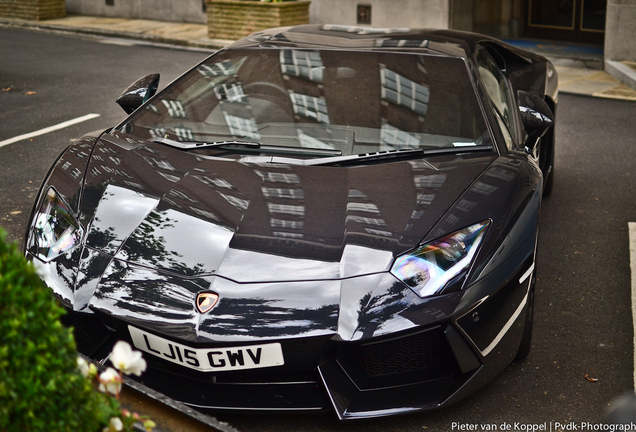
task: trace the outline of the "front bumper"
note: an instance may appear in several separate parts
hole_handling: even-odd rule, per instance
[[[412,322],[425,315],[427,319],[414,327],[372,333],[354,332],[358,337],[354,340],[345,340],[334,330],[316,336],[294,337],[266,340],[281,343],[286,365],[262,369],[227,372],[201,372],[183,367],[151,355],[144,355],[149,369],[137,381],[175,400],[203,411],[318,412],[334,409],[340,419],[370,418],[438,408],[456,402],[477,390],[509,364],[515,358],[523,330],[528,306],[527,301],[532,277],[522,278],[533,266],[534,244],[528,241],[517,253],[517,266],[502,265],[464,291],[432,299],[410,308],[398,310],[393,316]],[[128,325],[141,326],[141,321],[132,323],[104,311],[69,311],[64,323],[74,327],[79,352],[97,361],[105,362],[116,340],[131,341]],[[234,343],[223,342],[204,344],[208,348],[250,345],[244,341]],[[177,342],[178,337],[160,334]]]
[[[515,317],[514,311],[523,305],[530,288],[530,282],[519,283],[519,277],[528,270],[529,261],[508,281],[486,299],[456,317],[425,327],[361,341],[341,341],[336,335],[284,340],[280,340],[286,360],[285,366],[237,372],[206,373],[187,369],[153,356],[145,355],[149,368],[137,381],[180,402],[203,411],[300,412],[323,412],[333,408],[340,419],[370,418],[438,408],[458,401],[483,385],[514,359],[523,329],[527,307]],[[124,324],[106,316],[71,312],[66,319],[75,329],[79,350],[93,359],[104,361],[117,339],[131,340]],[[480,340],[499,339],[494,349],[485,356],[474,340]],[[488,320],[484,315],[496,305],[502,312]],[[473,320],[474,316],[484,316],[482,328]]]

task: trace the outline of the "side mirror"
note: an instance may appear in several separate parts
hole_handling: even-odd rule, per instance
[[[128,114],[130,114],[138,108],[157,92],[160,76],[159,74],[152,74],[138,79],[132,84],[118,97],[116,101],[124,110]]]
[[[529,152],[532,152],[542,137],[554,124],[554,115],[546,102],[534,94],[523,91],[518,91],[518,100],[521,118],[527,133],[526,146]]]

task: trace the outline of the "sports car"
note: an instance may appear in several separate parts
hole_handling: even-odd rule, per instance
[[[130,116],[109,130],[77,139],[59,157],[44,180],[30,216],[24,252],[68,312],[65,322],[73,326],[79,352],[104,364],[115,342],[123,339],[145,353],[149,369],[137,380],[158,392],[197,409],[284,412],[334,411],[341,420],[392,415],[444,407],[472,394],[514,360],[526,357],[531,345],[539,209],[543,197],[552,189],[557,78],[553,65],[544,58],[487,36],[448,30],[385,29],[312,24],[257,32],[211,55],[159,92],[157,73],[136,81],[116,100]]]

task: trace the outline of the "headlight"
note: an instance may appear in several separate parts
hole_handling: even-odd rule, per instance
[[[427,244],[421,246],[416,250],[401,256],[396,259],[391,269],[391,273],[411,288],[422,298],[442,293],[447,286],[460,280],[468,271],[490,222],[485,221],[458,231]]]
[[[33,234],[33,238],[31,244],[35,245],[35,255],[40,259],[46,262],[50,261],[63,254],[71,250],[80,244],[83,234],[83,230],[73,215],[69,207],[57,194],[53,188],[49,188],[38,211],[34,217]]]

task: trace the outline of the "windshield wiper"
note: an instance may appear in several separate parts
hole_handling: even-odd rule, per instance
[[[167,138],[153,138],[151,141],[171,146],[185,150],[233,147],[240,147],[246,149],[258,149],[264,153],[310,156],[323,158],[342,155],[342,151],[337,149],[328,149],[316,148],[298,147],[278,146],[264,145],[258,142],[231,140],[213,142],[193,141],[177,141]]]
[[[480,145],[482,146],[460,147],[449,147],[430,149],[412,149],[392,150],[372,153],[360,154],[356,154],[298,161],[298,164],[313,166],[345,165],[350,164],[363,164],[369,162],[375,162],[415,158],[440,154],[449,154],[491,150],[494,148],[489,145]]]
[[[260,148],[261,144],[257,142],[230,140],[213,142],[193,141],[177,141],[167,138],[153,138],[151,141],[186,150],[206,148],[223,147],[237,146],[247,148]]]

